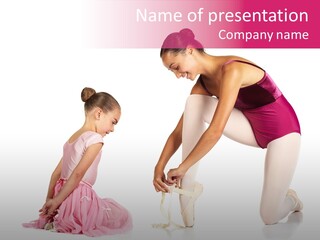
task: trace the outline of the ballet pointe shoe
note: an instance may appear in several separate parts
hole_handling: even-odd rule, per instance
[[[196,200],[201,194],[203,191],[203,187],[200,183],[195,183],[193,190],[190,190],[182,189],[178,187],[173,185],[169,187],[170,196],[173,193],[178,193],[180,198],[181,214],[183,219],[184,225],[181,225],[172,220],[171,215],[171,203],[170,201],[169,206],[167,212],[164,207],[164,204],[166,193],[162,192],[162,196],[160,206],[160,210],[163,216],[167,219],[167,223],[163,224],[153,224],[151,225],[155,228],[167,228],[171,226],[172,225],[176,227],[181,228],[192,227],[194,223],[194,204]],[[185,195],[182,197],[187,197],[188,202],[184,208],[182,208],[181,199],[182,195]]]
[[[199,196],[200,196],[203,191],[203,185],[199,183],[196,182],[193,190],[187,190],[179,188],[172,188],[173,191],[179,193],[180,195],[180,199],[181,213],[182,217],[185,227],[193,227],[195,218],[194,217],[194,206],[195,202]],[[188,197],[186,206],[185,207],[183,203],[185,196],[187,199]]]
[[[295,204],[293,210],[295,212],[299,212],[303,209],[303,205],[302,201],[298,198],[297,194],[293,189],[289,189],[286,196],[291,198]]]

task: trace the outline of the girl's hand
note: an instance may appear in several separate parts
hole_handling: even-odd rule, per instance
[[[153,184],[157,192],[161,191],[162,192],[169,192],[169,190],[167,186],[169,184],[166,179],[164,174],[163,171],[158,171],[156,170],[154,174]]]
[[[49,219],[54,217],[57,213],[57,208],[58,210],[59,204],[54,200],[56,199],[48,199],[41,209],[39,210],[40,214],[40,216],[43,216],[49,218]]]
[[[178,186],[180,186],[180,182],[183,177],[184,176],[186,171],[184,170],[180,167],[172,169],[170,169],[167,175],[167,180],[170,185],[175,184]]]

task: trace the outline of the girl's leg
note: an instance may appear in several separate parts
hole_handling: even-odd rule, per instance
[[[207,96],[194,94],[196,95],[190,95],[187,100],[184,113],[182,140],[182,159],[185,159],[194,147],[203,133],[206,129],[208,124],[210,123],[216,108],[218,102],[215,98]],[[248,145],[258,147],[257,143],[250,125],[246,117],[242,114],[243,113],[235,108],[232,112],[224,131],[224,135],[238,142]],[[185,226],[191,227],[194,223],[193,205],[189,204],[190,197],[182,195],[180,195],[180,202],[181,210]],[[183,189],[192,191],[195,187],[195,179],[199,163],[199,161],[188,170],[181,182],[181,186]]]
[[[301,210],[302,204],[295,194],[292,194],[292,190],[288,190],[295,170],[298,158],[300,143],[300,134],[296,133],[291,133],[269,143],[267,147],[267,151],[265,163],[265,172],[260,211],[262,219],[266,224],[273,224],[284,218],[291,212]]]

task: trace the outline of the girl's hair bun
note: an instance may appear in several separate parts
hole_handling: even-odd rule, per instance
[[[88,100],[89,98],[95,94],[96,94],[96,92],[93,88],[87,87],[86,87],[82,90],[81,94],[81,98],[83,102],[89,101]]]
[[[121,108],[119,104],[115,98],[110,94],[105,92],[96,92],[93,88],[87,87],[86,87],[82,90],[81,94],[81,98],[84,103],[84,108],[86,113],[90,111],[96,107],[100,108],[103,112],[107,112],[112,111],[116,108],[120,110]]]

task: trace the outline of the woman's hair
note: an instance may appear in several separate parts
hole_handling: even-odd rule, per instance
[[[103,112],[107,112],[112,111],[117,108],[120,109],[120,106],[116,99],[111,95],[105,92],[100,92],[96,93],[96,91],[92,88],[86,87],[82,90],[81,94],[81,98],[84,103],[85,101],[84,108],[86,112],[87,112],[91,110],[95,107],[96,107],[102,108]]]
[[[164,41],[162,45],[160,53],[160,57],[162,57],[165,53],[170,52],[177,53],[185,51],[185,50],[188,46],[196,49],[200,52],[204,52],[203,46],[200,42],[195,39],[195,36],[191,29],[187,28],[183,29],[178,32],[174,32],[168,35]]]

